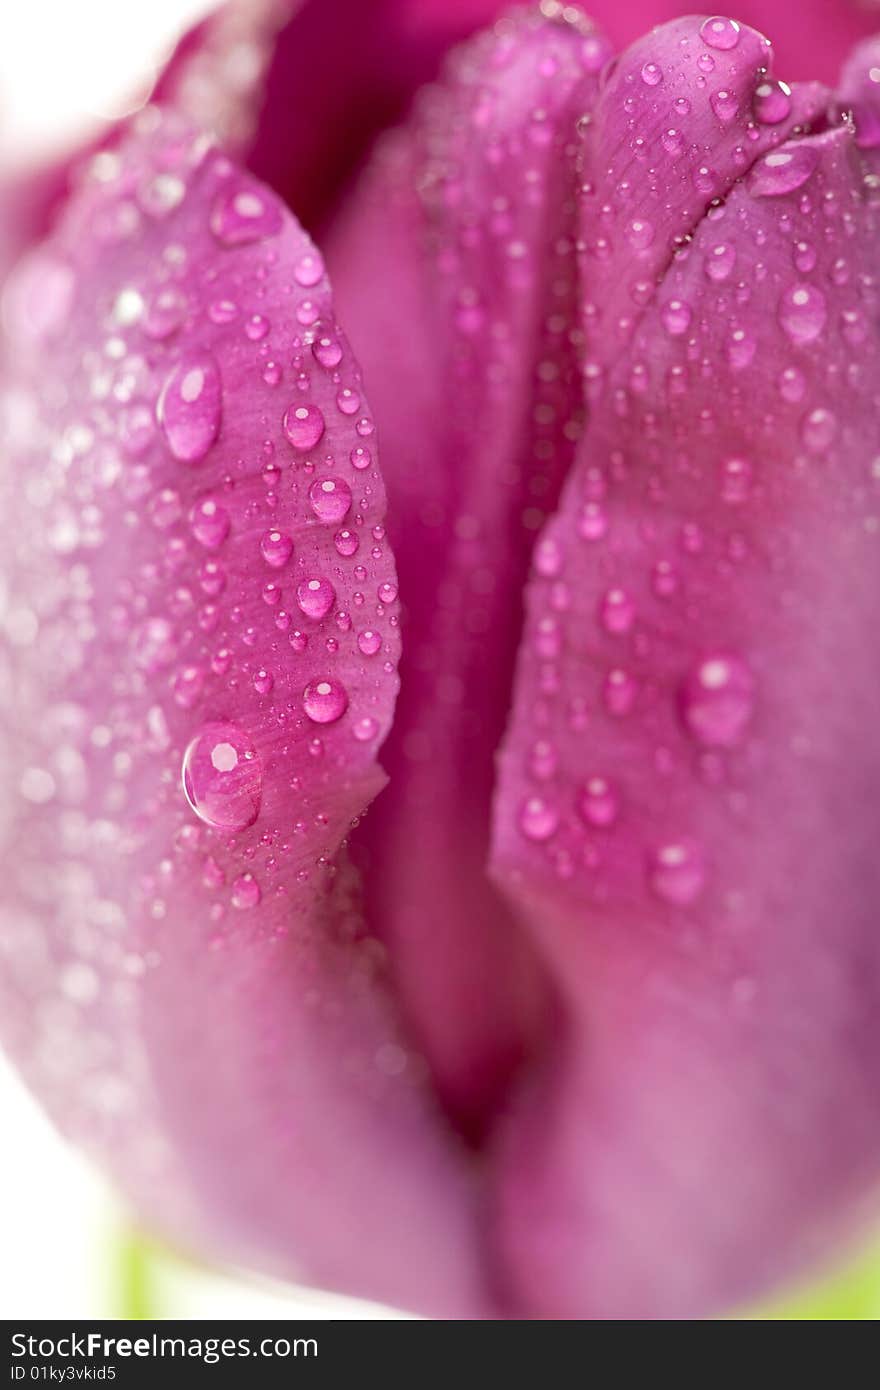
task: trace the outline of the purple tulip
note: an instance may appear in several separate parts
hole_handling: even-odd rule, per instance
[[[879,376],[880,43],[857,47],[837,88],[781,80],[762,34],[729,18],[675,18],[622,51],[556,0],[467,38],[497,5],[313,0],[294,14],[265,2],[222,10],[180,46],[150,107],[64,173],[70,189],[42,240],[60,172],[17,192],[8,238],[34,242],[5,285],[2,649],[4,893],[0,910],[0,1025],[7,1046],[61,1128],[101,1162],[147,1222],[193,1252],[448,1318],[690,1318],[714,1314],[822,1265],[875,1215],[880,1163],[880,905],[877,596],[880,592]],[[870,17],[818,0],[776,20],[794,75],[832,69]],[[745,18],[775,23],[757,0]]]

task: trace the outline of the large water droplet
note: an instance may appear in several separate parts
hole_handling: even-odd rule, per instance
[[[303,613],[314,620],[321,620],[330,612],[335,600],[335,592],[333,586],[325,577],[306,579],[299,584],[296,592],[297,604]]]
[[[183,757],[182,772],[183,788],[189,804],[202,821],[213,828],[228,831],[241,830],[254,823],[259,815],[262,791],[262,770],[260,760],[252,742],[240,727],[232,723],[218,721],[206,724],[190,742]]]
[[[282,422],[285,435],[293,447],[302,452],[306,452],[315,447],[322,437],[325,427],[324,416],[318,407],[312,404],[292,404],[285,413]]]
[[[774,79],[765,79],[755,89],[753,100],[753,110],[756,121],[765,125],[778,124],[787,118],[791,110],[791,89],[785,82]]]
[[[157,407],[157,416],[171,453],[178,460],[189,463],[197,463],[206,455],[218,436],[221,418],[221,381],[217,365],[210,353],[202,353],[183,358],[170,374],[160,395]]]
[[[815,147],[805,144],[800,144],[773,151],[755,165],[749,177],[749,188],[754,195],[764,197],[782,196],[799,188],[809,179],[817,165],[819,157]]]
[[[315,481],[310,488],[309,497],[312,508],[316,516],[324,523],[336,524],[344,519],[350,509],[352,501],[351,489],[343,479],[336,477],[325,477]]]
[[[327,679],[316,679],[307,686],[303,694],[303,707],[308,717],[315,723],[324,724],[335,722],[345,713],[348,703],[348,695],[343,685],[338,681]]]
[[[720,16],[715,16],[706,20],[701,27],[700,36],[707,45],[717,51],[728,51],[737,46],[740,40],[741,27],[735,20]]]

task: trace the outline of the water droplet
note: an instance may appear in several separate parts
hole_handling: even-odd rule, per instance
[[[726,654],[715,654],[702,659],[686,677],[681,688],[680,703],[682,718],[690,734],[702,745],[717,747],[733,747],[740,741],[753,716],[755,692],[754,678],[748,666],[738,657]]]
[[[679,336],[687,332],[691,322],[692,314],[690,306],[682,300],[674,299],[667,302],[662,311],[662,319],[665,330],[672,336]]]
[[[722,500],[732,505],[742,504],[750,497],[753,472],[752,466],[748,460],[741,458],[730,458],[723,461],[721,467],[721,492]]]
[[[266,563],[276,570],[285,566],[293,553],[293,541],[287,533],[272,528],[264,533],[260,542],[260,552]]]
[[[731,244],[721,243],[712,248],[705,259],[704,267],[707,277],[717,284],[728,279],[734,268],[736,260],[736,250]]]
[[[614,787],[603,777],[596,776],[589,779],[581,791],[578,802],[578,809],[583,819],[590,825],[597,828],[608,828],[614,824],[619,814],[619,796]]]
[[[221,384],[219,370],[213,358],[207,353],[184,357],[168,377],[158,401],[157,416],[171,453],[178,460],[189,463],[199,463],[213,445],[219,433],[221,416]]]
[[[260,760],[251,741],[242,729],[234,723],[218,722],[207,723],[190,742],[183,757],[182,772],[183,788],[189,804],[202,821],[213,828],[228,831],[241,830],[254,823],[259,815],[262,792],[262,770]]]
[[[325,577],[305,579],[299,584],[296,593],[297,604],[303,613],[314,620],[321,620],[329,613],[335,601],[335,592],[333,586]]]
[[[340,342],[334,337],[327,335],[323,335],[315,339],[312,348],[313,355],[322,366],[329,370],[338,366],[342,359],[343,351]]]
[[[765,125],[778,124],[787,118],[791,110],[791,89],[785,82],[774,79],[764,79],[755,89],[753,100],[753,111],[756,121]]]
[[[213,497],[208,496],[201,499],[194,505],[190,518],[191,530],[196,540],[207,549],[213,550],[219,548],[228,536],[230,528],[230,520],[229,513],[217,503]]]
[[[539,796],[532,796],[525,800],[520,809],[519,818],[519,827],[525,838],[537,842],[543,842],[552,837],[558,827],[559,821],[558,813],[551,803]]]
[[[359,542],[357,534],[347,529],[343,529],[336,534],[334,538],[334,543],[338,553],[345,557],[352,557],[357,551],[359,547]]]
[[[282,225],[281,210],[275,198],[268,192],[253,186],[241,186],[236,189],[224,191],[216,199],[210,215],[210,227],[214,235],[223,245],[232,246],[246,244],[277,235]]]
[[[642,218],[637,218],[630,222],[626,231],[627,239],[632,247],[637,250],[647,249],[652,244],[655,234],[653,224]]]
[[[327,679],[316,679],[308,684],[303,695],[303,707],[308,717],[314,722],[324,724],[335,722],[345,713],[348,705],[348,695],[343,685],[338,681]]]
[[[673,596],[678,590],[680,581],[678,574],[671,562],[667,560],[659,560],[652,569],[651,582],[652,590],[656,597],[663,599],[667,599]]]
[[[316,250],[303,256],[297,264],[294,270],[294,276],[298,284],[304,287],[312,287],[320,281],[324,274],[324,264],[320,255]]]
[[[608,530],[608,521],[606,513],[601,504],[597,502],[587,502],[581,510],[578,526],[580,536],[587,541],[595,542],[604,538]]]
[[[831,411],[825,408],[819,407],[809,412],[804,418],[801,425],[801,437],[804,444],[811,452],[819,454],[828,449],[835,439],[837,432],[837,419]]]
[[[315,515],[324,523],[334,524],[343,520],[347,515],[352,503],[351,489],[343,479],[336,477],[325,477],[315,481],[309,491],[309,499]]]
[[[725,350],[728,363],[735,370],[741,370],[750,365],[754,358],[757,347],[757,341],[753,334],[739,326],[732,329],[727,338],[725,346]]]
[[[651,851],[648,856],[648,881],[653,892],[664,901],[675,906],[686,906],[696,901],[704,888],[706,875],[704,855],[701,848],[695,841],[685,839],[664,844]]]
[[[792,341],[799,344],[805,344],[815,341],[821,334],[825,325],[827,314],[825,297],[818,288],[802,283],[791,287],[783,293],[779,305],[779,320],[785,332]]]
[[[361,742],[369,741],[377,735],[379,728],[378,722],[373,718],[369,716],[365,716],[355,722],[353,726],[353,732],[355,739]]]
[[[613,716],[622,717],[628,714],[634,706],[638,689],[635,679],[623,669],[613,668],[607,675],[603,684],[602,697],[606,711]]]
[[[234,907],[240,910],[248,910],[257,907],[261,900],[261,891],[259,885],[253,875],[248,872],[236,878],[232,886],[231,902]]]
[[[735,119],[739,110],[739,99],[735,92],[727,88],[723,88],[712,94],[710,98],[710,105],[717,118],[725,124]]]
[[[806,391],[806,379],[801,371],[795,367],[788,367],[781,372],[778,383],[780,395],[789,403],[795,404],[801,401]]]
[[[662,70],[658,64],[654,62],[646,62],[641,69],[641,73],[642,81],[650,87],[654,87],[660,84],[663,80],[663,74]]]
[[[204,672],[197,666],[190,665],[185,667],[176,674],[172,681],[172,691],[175,702],[182,708],[190,709],[197,703],[201,696],[204,686]]]
[[[748,179],[750,191],[756,196],[767,197],[782,196],[799,188],[807,182],[817,166],[819,158],[817,150],[812,145],[798,144],[771,152],[755,165]]]
[[[307,452],[317,445],[324,433],[325,427],[324,416],[318,407],[312,404],[291,404],[285,413],[282,422],[285,435],[293,447],[302,452]]]
[[[381,637],[379,633],[373,630],[368,629],[359,633],[357,639],[357,645],[362,654],[367,655],[374,655],[380,650],[381,644]]]
[[[740,39],[741,27],[735,20],[720,16],[715,16],[706,20],[702,25],[700,31],[700,37],[709,47],[718,51],[729,51],[738,45]]]
[[[636,608],[633,599],[622,588],[612,588],[605,592],[600,605],[600,621],[605,630],[610,634],[621,635],[630,631],[636,616]]]
[[[180,326],[186,316],[188,305],[183,292],[174,286],[168,286],[157,292],[147,308],[142,324],[145,334],[153,340],[161,341],[171,336]]]

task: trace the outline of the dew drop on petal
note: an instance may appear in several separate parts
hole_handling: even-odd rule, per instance
[[[309,497],[313,512],[321,522],[333,524],[342,521],[347,515],[352,503],[351,489],[343,479],[335,477],[325,477],[315,481],[310,488]]]
[[[193,506],[190,517],[190,525],[194,538],[204,547],[211,550],[219,548],[228,536],[230,528],[230,517],[226,509],[219,505],[214,498],[209,496],[201,499]]]
[[[342,346],[337,338],[327,335],[322,335],[315,340],[312,346],[312,352],[317,361],[328,370],[332,370],[341,362],[343,354]]]
[[[279,569],[285,566],[293,553],[293,541],[287,533],[272,528],[264,533],[260,542],[260,551],[265,562],[273,568]]]
[[[728,51],[736,47],[739,43],[741,30],[740,26],[735,20],[720,16],[715,16],[706,20],[702,25],[700,31],[700,36],[707,46],[717,51]]]
[[[308,617],[314,620],[321,620],[331,611],[335,600],[335,592],[332,584],[326,578],[318,577],[304,580],[297,587],[296,596],[298,607]]]
[[[198,463],[204,458],[218,436],[221,418],[221,384],[219,370],[213,358],[206,353],[183,357],[165,382],[157,406],[157,417],[173,458],[188,463]]]
[[[231,900],[234,907],[239,910],[248,910],[257,907],[261,900],[261,892],[258,882],[250,872],[241,875],[233,882]]]
[[[316,679],[307,685],[303,694],[303,708],[309,719],[318,724],[328,724],[339,720],[347,709],[348,697],[346,690],[340,682],[330,679]]]
[[[519,828],[526,839],[538,842],[546,841],[557,831],[559,818],[556,808],[542,797],[532,796],[523,801],[519,814]]]
[[[604,777],[594,776],[589,779],[581,790],[578,801],[578,809],[581,816],[586,823],[596,828],[607,828],[613,825],[617,819],[619,811],[619,797],[617,791]]]
[[[798,344],[807,344],[816,340],[821,334],[825,325],[827,314],[825,297],[817,287],[800,283],[788,288],[781,297],[778,310],[781,326],[791,341]]]
[[[260,760],[252,742],[240,727],[233,723],[217,721],[204,725],[189,743],[184,754],[182,766],[183,790],[192,809],[206,825],[219,830],[236,831],[252,825],[258,817],[262,793],[262,770]]]
[[[381,646],[381,637],[379,633],[369,628],[358,633],[357,644],[359,649],[362,654],[370,656],[375,655],[379,650]]]
[[[297,264],[294,270],[294,277],[299,285],[306,287],[312,287],[320,281],[324,274],[324,263],[318,251],[313,251],[303,256]]]
[[[805,144],[800,144],[773,151],[755,165],[749,177],[749,189],[755,196],[766,197],[783,196],[803,186],[817,167],[819,156],[815,147]]]
[[[282,422],[285,435],[293,447],[302,452],[307,452],[317,445],[324,433],[325,425],[324,417],[320,409],[312,404],[291,404],[285,413]]]
[[[753,98],[753,113],[757,122],[766,125],[778,124],[787,118],[791,110],[791,89],[785,82],[774,79],[765,79],[759,83],[755,90]]]
[[[733,747],[740,741],[751,720],[754,708],[755,684],[752,672],[741,658],[729,654],[713,654],[702,659],[686,676],[680,691],[680,708],[683,721],[690,734],[701,744],[714,747]]]
[[[655,895],[665,902],[677,906],[687,906],[696,901],[704,888],[706,876],[704,855],[701,847],[693,840],[683,839],[666,843],[650,851],[647,862],[648,883]]]
[[[210,215],[210,226],[213,234],[222,245],[231,246],[246,244],[277,235],[282,225],[281,211],[276,199],[266,192],[255,187],[242,186],[236,189],[224,191],[216,199]]]

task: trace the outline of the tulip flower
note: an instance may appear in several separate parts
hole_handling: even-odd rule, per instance
[[[880,987],[876,608],[880,584],[877,247],[880,218],[880,54],[866,14],[841,2],[671,20],[659,4],[612,16],[612,36],[557,0],[504,16],[493,3],[313,3],[294,11],[260,3],[220,11],[180,46],[150,105],[60,175],[42,178],[13,232],[31,242],[4,289],[3,855],[0,972],[3,1040],[61,1129],[96,1158],[151,1227],[198,1255],[447,1318],[692,1318],[719,1315],[833,1261],[875,1216],[880,1163]]]

